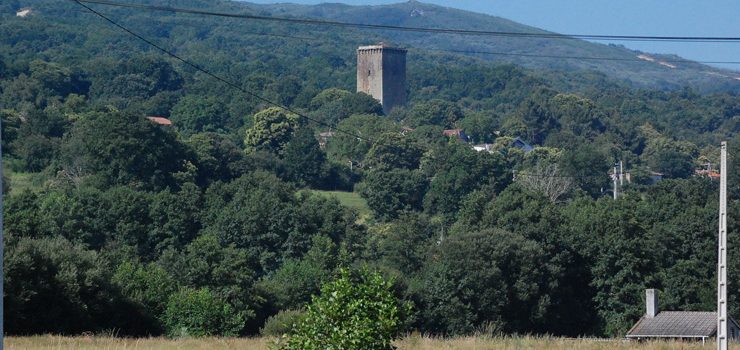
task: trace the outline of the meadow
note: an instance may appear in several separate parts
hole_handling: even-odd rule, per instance
[[[683,350],[702,349],[708,350],[716,348],[714,341],[704,344],[700,342],[658,341],[641,343],[620,339],[582,339],[547,337],[476,337],[436,338],[412,335],[399,340],[395,344],[399,350],[498,350],[521,349],[584,350],[588,349],[605,350],[637,349],[644,350],[662,350],[679,349]],[[20,337],[7,337],[5,341],[5,350],[64,350],[69,349],[90,350],[94,349],[119,350],[145,349],[150,350],[208,350],[243,349],[266,350],[276,344],[274,339],[268,338],[203,338],[179,339],[157,338],[118,338],[98,336],[88,336],[70,337],[48,335],[44,336]],[[740,344],[731,344],[730,349],[740,350]]]
[[[336,198],[342,205],[356,210],[358,214],[358,222],[363,223],[372,216],[372,212],[367,203],[367,201],[355,192],[333,191],[315,190],[311,190],[312,193],[329,198]]]

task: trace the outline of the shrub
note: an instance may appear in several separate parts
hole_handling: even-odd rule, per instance
[[[184,288],[170,296],[164,316],[163,322],[169,336],[192,336],[196,337],[209,336],[237,336],[244,326],[243,315],[235,310],[227,303],[216,296],[207,288],[197,289]]]
[[[342,270],[338,279],[323,286],[320,296],[314,297],[307,310],[305,318],[296,326],[292,336],[283,348],[287,350],[350,349],[381,350],[394,349],[391,341],[401,333],[402,325],[401,317],[403,306],[391,291],[392,283],[383,279],[379,273],[363,270],[356,276],[351,276],[348,271]]]
[[[265,336],[279,337],[293,332],[296,325],[302,321],[305,315],[305,311],[301,310],[283,310],[268,318],[263,326],[260,330],[260,335]]]

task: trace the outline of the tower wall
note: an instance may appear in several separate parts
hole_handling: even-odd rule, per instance
[[[381,104],[386,115],[395,107],[406,104],[406,50],[402,49],[394,48],[382,45],[360,47],[357,51],[357,91],[366,93],[377,99]]]
[[[357,52],[357,92],[363,92],[372,96],[383,105],[383,73],[382,48],[366,47],[361,47]]]

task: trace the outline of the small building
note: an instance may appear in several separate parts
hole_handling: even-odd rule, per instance
[[[327,143],[329,139],[333,137],[336,133],[332,131],[325,131],[319,133],[319,145],[321,149],[325,149]]]
[[[462,129],[446,129],[448,130],[443,130],[443,135],[449,137],[456,137],[460,140],[464,142],[468,142],[471,140],[470,139],[465,133]]]
[[[25,7],[18,10],[17,9],[16,16],[19,17],[26,17],[30,15],[33,11],[32,8],[28,7]]]
[[[518,137],[516,137],[512,142],[512,146],[520,149],[527,153],[535,149],[534,148],[534,147],[529,144]]]
[[[717,312],[691,311],[665,311],[659,312],[658,305],[658,295],[656,289],[646,289],[646,314],[628,331],[626,338],[640,340],[661,338],[665,339],[694,340],[705,341],[716,336],[717,330]],[[740,327],[735,320],[730,317],[728,332],[729,340],[740,341]]]
[[[473,145],[472,147],[475,151],[479,152],[483,152],[483,151],[491,153],[493,149],[493,144],[489,144],[485,143],[487,144],[481,144]]]
[[[162,126],[172,126],[173,124],[170,120],[164,117],[158,116],[150,116],[146,118],[155,124]]]
[[[721,176],[721,174],[720,173],[710,169],[706,170],[705,169],[701,169],[699,170],[695,170],[695,176],[702,176],[707,177],[714,180],[719,180]]]
[[[650,180],[650,184],[654,184],[663,180],[664,175],[665,174],[652,171],[650,171],[649,176]]]

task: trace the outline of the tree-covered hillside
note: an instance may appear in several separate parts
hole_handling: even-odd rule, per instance
[[[619,45],[598,44],[580,40],[537,38],[525,38],[505,36],[484,36],[446,35],[392,31],[377,31],[373,33],[394,42],[416,48],[465,52],[470,56],[492,61],[515,63],[529,68],[566,71],[590,70],[600,72],[616,80],[625,82],[636,86],[668,90],[674,90],[689,86],[702,91],[727,91],[740,92],[739,72],[714,68],[684,59],[675,55],[662,55],[631,50]],[[373,6],[351,6],[339,4],[326,4],[307,6],[286,4],[266,5],[248,5],[273,16],[296,16],[302,18],[318,18],[353,23],[362,23],[425,28],[451,28],[467,30],[541,34],[555,34],[540,29],[513,22],[503,18],[438,6],[416,1],[400,2],[396,4]],[[603,60],[577,59],[584,57],[607,58]]]
[[[717,166],[719,140],[731,140],[731,154],[740,150],[740,96],[733,92],[703,93],[688,87],[672,91],[640,89],[592,70],[555,71],[412,48],[408,55],[408,104],[386,115],[373,97],[354,92],[356,46],[390,39],[381,33],[90,5],[106,16],[230,84],[163,53],[69,1],[15,0],[0,4],[0,96],[5,205],[5,323],[8,334],[79,333],[116,329],[120,335],[273,335],[302,320],[307,303],[340,274],[347,276],[334,286],[350,283],[349,272],[371,268],[395,283],[381,285],[410,308],[392,328],[441,335],[491,333],[621,336],[643,313],[643,288],[659,288],[663,310],[709,310],[714,309],[718,182],[695,171]],[[217,1],[177,0],[155,4],[227,12],[279,14],[276,8]],[[738,166],[732,162],[729,241],[738,242]],[[729,269],[732,314],[740,315],[740,264]],[[620,160],[629,178],[612,200],[610,170]],[[356,10],[326,5],[302,10],[345,12]],[[470,139],[442,135],[449,129],[461,129]],[[14,16],[20,7],[31,7],[30,16]],[[157,124],[154,116],[167,117],[173,125]],[[740,257],[740,245],[732,244],[731,257]],[[532,151],[517,146],[521,140],[532,145]]]

